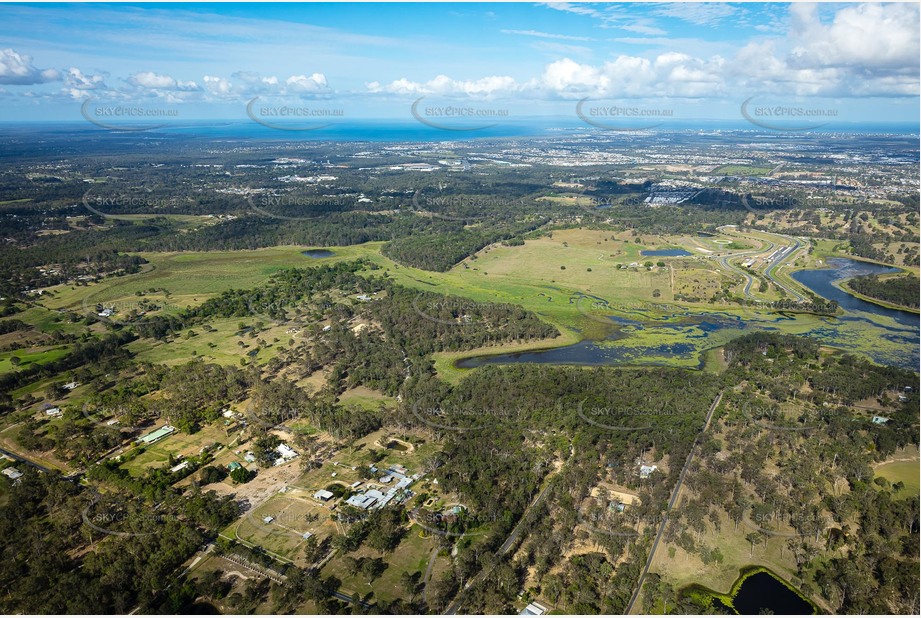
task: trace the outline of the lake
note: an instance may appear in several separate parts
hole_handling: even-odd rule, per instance
[[[693,254],[683,249],[660,249],[658,250],[644,250],[640,252],[642,256],[647,257],[685,257]]]
[[[899,272],[896,268],[844,258],[833,258],[828,260],[829,269],[797,271],[791,275],[795,280],[809,288],[819,295],[827,299],[837,301],[843,310],[855,312],[864,312],[891,318],[900,324],[917,327],[919,323],[919,314],[885,307],[859,298],[834,285],[835,282],[858,276],[873,274],[885,274]]]

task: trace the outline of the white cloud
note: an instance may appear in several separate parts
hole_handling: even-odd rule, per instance
[[[439,75],[433,79],[423,83],[401,78],[385,85],[375,81],[365,85],[369,93],[408,95],[432,95],[451,96],[462,95],[479,98],[486,98],[509,95],[521,90],[521,86],[511,77],[505,76],[490,76],[475,80],[454,80],[444,75]]]
[[[60,73],[54,69],[39,69],[34,66],[32,56],[21,54],[10,48],[0,50],[0,84],[21,85],[31,85],[61,80]]]
[[[130,84],[141,88],[152,89],[160,89],[162,90],[173,89],[177,87],[177,82],[172,76],[158,74],[151,72],[140,72],[132,75],[126,80]]]
[[[841,67],[858,65],[869,68],[888,68],[919,67],[919,10],[917,4],[862,4],[843,8],[836,13],[831,24],[825,26],[819,19],[817,6],[809,4],[795,4],[791,6],[791,35],[794,45],[791,56],[795,62],[813,66],[837,66]]]
[[[130,85],[138,89],[147,90],[172,91],[195,91],[200,89],[195,81],[181,81],[176,79],[169,75],[145,71],[130,75],[125,81]]]
[[[610,26],[612,28],[619,29],[640,34],[651,36],[663,36],[667,34],[667,31],[652,25],[650,20],[639,20],[634,23],[623,23]]]
[[[204,87],[207,92],[218,97],[225,97],[233,92],[233,85],[229,80],[215,76],[205,75],[203,78]]]
[[[82,91],[91,90],[102,90],[107,89],[105,82],[105,76],[100,74],[84,74],[79,68],[71,67],[65,72],[63,76],[65,87]]]
[[[309,93],[322,91],[327,89],[327,81],[325,76],[321,73],[315,73],[309,76],[302,75],[292,76],[287,79],[285,83],[289,90],[293,92]]]
[[[738,12],[737,8],[727,3],[709,2],[676,2],[656,5],[652,12],[658,15],[675,18],[698,25],[716,26],[725,19],[734,15]]]
[[[664,36],[668,32],[658,27],[653,19],[638,16],[634,14],[627,15],[616,5],[605,7],[603,11],[588,5],[565,2],[550,2],[545,5],[552,9],[589,17],[599,21],[602,28],[618,29],[653,36]]]

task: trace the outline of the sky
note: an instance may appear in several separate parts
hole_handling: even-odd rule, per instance
[[[192,4],[0,4],[0,121],[78,120],[88,112],[105,115],[104,107],[134,106],[137,114],[171,115],[185,119],[246,119],[247,109],[270,122],[281,107],[316,110],[296,113],[345,117],[412,119],[412,108],[434,123],[454,121],[444,115],[462,113],[526,120],[543,116],[581,118],[611,111],[647,117],[737,119],[783,105],[786,115],[823,114],[845,122],[919,121],[919,5],[915,3],[703,3],[620,3]]]

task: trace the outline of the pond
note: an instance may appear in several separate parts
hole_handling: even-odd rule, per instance
[[[302,254],[310,258],[327,258],[332,257],[336,254],[330,250],[322,249],[310,249],[302,252]]]
[[[517,353],[474,356],[457,360],[456,367],[466,369],[491,364],[532,363],[562,365],[599,365],[622,364],[658,365],[676,364],[699,368],[703,366],[702,352],[725,344],[732,339],[751,331],[785,331],[812,338],[825,345],[864,354],[877,363],[915,369],[919,363],[919,314],[887,308],[856,298],[834,286],[832,282],[860,274],[891,272],[888,267],[851,260],[830,259],[828,269],[795,272],[792,276],[817,294],[840,303],[844,313],[835,317],[751,309],[744,311],[700,311],[674,304],[658,305],[658,311],[632,310],[617,316],[594,316],[604,323],[606,334],[594,339],[586,339],[568,346]],[[569,303],[577,304],[588,297],[571,297]]]
[[[393,450],[404,452],[408,451],[410,449],[406,445],[402,443],[395,440],[391,440],[391,441],[387,443],[386,448]]]
[[[660,249],[658,250],[645,250],[641,251],[641,255],[645,257],[685,257],[693,254],[683,249]]]
[[[773,614],[796,615],[815,614],[814,608],[807,601],[769,573],[765,571],[760,571],[745,578],[733,599],[733,605],[740,614],[756,615],[760,614],[765,610],[770,610]]]
[[[695,604],[705,608],[709,603],[717,610],[730,614],[755,615],[767,613],[782,615],[810,615],[818,613],[816,607],[791,586],[763,567],[748,567],[741,570],[739,578],[734,582],[728,594],[719,593],[698,584],[693,584],[681,589],[680,595],[693,599]]]

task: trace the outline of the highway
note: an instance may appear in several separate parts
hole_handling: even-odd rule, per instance
[[[803,244],[798,239],[787,236],[780,237],[792,242],[792,248],[784,252],[782,256],[771,264],[763,273],[779,288],[782,289],[798,301],[806,301],[805,297],[795,290],[781,283],[775,278],[774,273],[779,267],[795,255]]]
[[[770,233],[774,236],[790,243],[789,245],[780,245],[769,240],[751,237],[751,239],[768,243],[769,247],[751,251],[740,252],[718,258],[719,264],[729,270],[741,275],[746,281],[744,289],[744,295],[749,298],[754,298],[751,289],[755,279],[742,269],[729,261],[740,257],[756,255],[763,255],[770,256],[777,252],[778,255],[762,273],[779,289],[783,290],[800,303],[808,299],[791,287],[780,282],[775,275],[776,270],[791,260],[803,245],[799,239],[785,235]],[[727,229],[735,226],[721,226],[718,231],[728,234]],[[743,238],[750,238],[743,235],[738,235]],[[760,232],[767,235],[767,232]]]
[[[644,580],[652,563],[659,544],[669,520],[668,516],[678,499],[685,478],[702,438],[709,427],[714,411],[719,404],[723,395],[721,390],[712,403],[706,416],[703,428],[696,438],[682,469],[673,491],[667,507],[666,513],[661,522],[656,536],[650,549],[649,556],[629,602],[623,613],[629,615],[642,589]]]
[[[755,250],[740,252],[718,258],[719,264],[728,270],[732,271],[742,276],[746,281],[744,291],[744,295],[750,298],[754,298],[750,291],[755,279],[749,273],[729,262],[729,258],[734,258],[761,254],[773,251],[776,245],[768,240],[764,240],[770,245],[766,248],[762,248]],[[722,226],[716,229],[721,232],[728,234],[725,230],[730,227],[734,228],[736,226]],[[740,234],[741,238],[747,238]],[[760,241],[762,239],[755,239]]]

